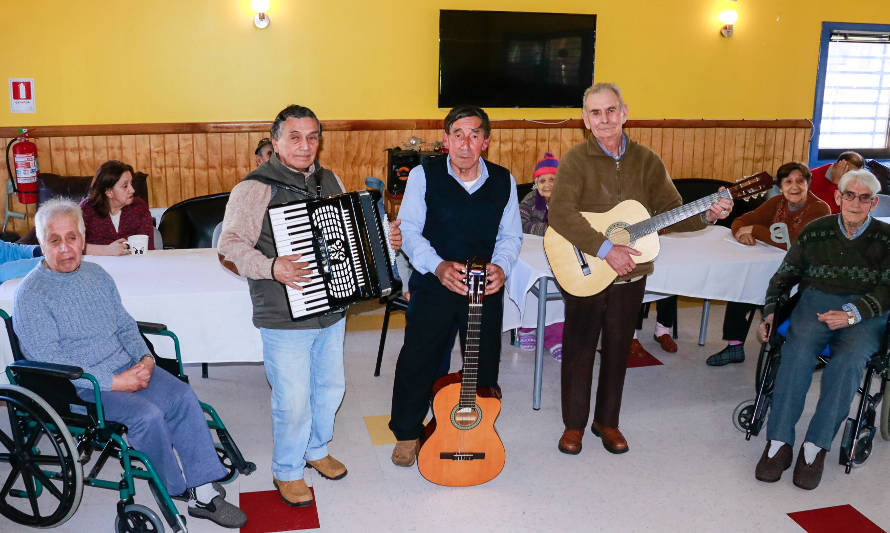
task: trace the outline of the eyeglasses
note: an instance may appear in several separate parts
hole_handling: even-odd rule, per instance
[[[859,202],[863,204],[870,203],[875,196],[871,194],[860,194],[858,195],[850,191],[845,191],[840,193],[843,200],[852,201],[858,198]]]

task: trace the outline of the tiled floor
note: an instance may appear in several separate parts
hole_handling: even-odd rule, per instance
[[[704,365],[704,358],[724,346],[719,339],[724,306],[715,304],[712,309],[707,346],[697,346],[699,306],[680,308],[680,352],[664,354],[651,339],[652,317],[645,324],[641,341],[664,365],[629,369],[624,396],[621,428],[630,443],[630,453],[618,456],[609,454],[588,432],[580,456],[561,455],[555,446],[562,430],[559,402],[559,363],[547,357],[544,363],[543,407],[539,412],[531,409],[533,354],[508,345],[505,339],[500,376],[505,400],[496,426],[508,452],[504,472],[486,485],[469,488],[443,488],[425,481],[414,468],[397,468],[390,463],[391,444],[374,445],[366,418],[389,414],[393,372],[403,330],[391,329],[380,378],[372,376],[382,310],[366,305],[350,318],[346,347],[347,393],[337,419],[331,452],[348,466],[350,475],[339,481],[327,481],[308,469],[305,476],[314,487],[321,530],[333,532],[572,531],[636,532],[641,531],[721,531],[794,532],[804,531],[786,513],[849,504],[883,529],[890,529],[890,508],[887,497],[890,474],[890,443],[877,439],[870,461],[847,476],[837,462],[838,439],[827,461],[822,485],[812,493],[792,486],[790,469],[778,484],[756,482],[752,470],[763,448],[762,440],[747,442],[731,423],[734,406],[753,395],[753,377],[758,345],[752,333],[746,346],[746,363],[713,369]],[[188,369],[198,396],[218,409],[245,455],[259,466],[254,474],[237,478],[228,488],[231,493],[271,490],[271,434],[268,389],[260,364],[212,366],[210,379],[200,379],[197,366]],[[56,531],[107,531],[112,530],[114,493],[88,488],[77,516]],[[819,384],[814,384],[797,434],[801,436],[814,406]],[[222,531],[212,524],[190,519],[190,532]],[[136,499],[150,507],[156,506],[143,485]],[[0,516],[0,531],[22,531]]]

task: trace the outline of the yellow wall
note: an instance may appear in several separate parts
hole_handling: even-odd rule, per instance
[[[264,31],[253,28],[250,0],[0,0],[0,78],[32,77],[36,80],[37,114],[10,114],[7,88],[0,109],[0,126],[164,122],[270,120],[281,107],[292,102],[311,106],[323,119],[438,118],[444,113],[436,107],[438,9],[444,8],[598,13],[595,73],[597,81],[615,80],[623,87],[634,118],[700,118],[759,119],[811,117],[821,21],[890,23],[890,3],[886,0],[809,0],[624,0],[620,1],[554,0],[417,1],[391,0],[271,0],[271,26]],[[578,109],[490,109],[493,118],[556,118],[577,116]],[[720,38],[716,14],[727,5],[736,5],[740,16],[732,39]]]

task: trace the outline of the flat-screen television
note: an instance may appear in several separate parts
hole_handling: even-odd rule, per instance
[[[490,11],[440,10],[438,106],[446,108],[465,103],[489,107],[579,107],[583,91],[592,84],[596,33],[596,15]]]

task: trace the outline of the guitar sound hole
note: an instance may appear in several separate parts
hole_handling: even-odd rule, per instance
[[[463,408],[458,405],[452,410],[451,417],[451,421],[456,428],[463,430],[468,430],[477,426],[481,420],[481,414],[477,406],[470,408]]]
[[[605,234],[612,243],[627,246],[632,246],[632,239],[630,234],[626,229],[628,224],[621,222],[617,222],[610,225],[606,230]]]

